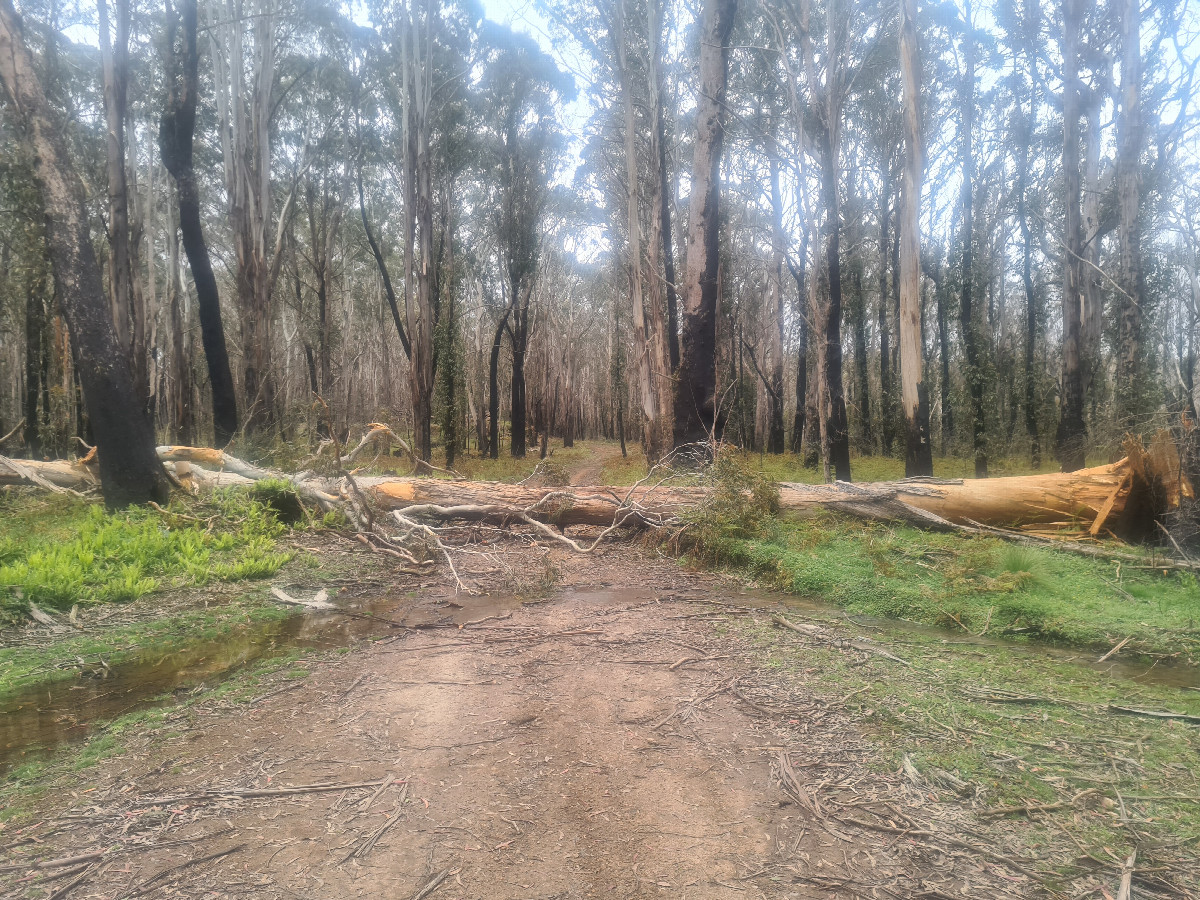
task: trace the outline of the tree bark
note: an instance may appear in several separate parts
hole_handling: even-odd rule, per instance
[[[921,326],[919,210],[924,158],[921,129],[920,100],[920,65],[916,22],[917,0],[901,0],[899,37],[904,99],[904,160],[901,205],[901,315],[899,326],[901,362],[902,402],[906,433],[906,477],[933,475],[932,452],[929,431],[929,412],[928,395],[923,376],[923,343]]]
[[[1022,236],[1022,280],[1026,301],[1024,331],[1024,409],[1026,434],[1029,440],[1031,464],[1036,468],[1041,467],[1041,447],[1037,409],[1037,379],[1035,369],[1036,343],[1041,315],[1040,302],[1033,277],[1032,255],[1033,237],[1028,218],[1028,176],[1029,154],[1035,123],[1037,99],[1037,77],[1034,45],[1037,33],[1037,24],[1029,18],[1037,7],[1036,0],[1026,0],[1024,28],[1027,44],[1024,48],[1030,85],[1027,111],[1024,112],[1018,126],[1018,218]]]
[[[720,424],[716,418],[716,332],[718,305],[720,163],[724,139],[724,102],[727,80],[728,44],[738,0],[705,0],[702,14],[697,135],[693,159],[686,265],[684,280],[681,355],[674,405],[674,446],[720,439]]]
[[[973,209],[975,173],[973,142],[975,111],[975,49],[971,0],[966,0],[964,49],[965,67],[960,90],[960,162],[963,182],[961,193],[962,225],[962,251],[960,325],[963,335],[967,382],[972,414],[972,441],[976,478],[987,478],[986,423],[984,405],[984,376],[980,358],[977,317],[974,307],[974,222]]]
[[[1140,8],[1138,0],[1120,0],[1115,5],[1121,37],[1121,95],[1118,119],[1118,151],[1116,167],[1118,218],[1117,331],[1115,390],[1117,424],[1122,431],[1136,432],[1146,417],[1142,339],[1143,306],[1146,299],[1141,252],[1140,216],[1141,190],[1140,161],[1143,141],[1140,96],[1142,82]]]
[[[884,160],[881,168],[882,180],[879,209],[880,235],[879,239],[878,286],[879,296],[878,323],[880,347],[881,424],[882,451],[885,456],[891,456],[895,439],[893,414],[894,404],[892,378],[892,356],[890,330],[888,315],[889,296],[888,287],[888,264],[890,241],[889,233],[891,186],[891,160]]]
[[[106,173],[108,204],[108,263],[110,300],[118,341],[130,349],[135,385],[144,403],[148,403],[149,389],[146,360],[138,351],[144,351],[144,345],[134,338],[145,330],[134,301],[134,248],[131,241],[129,191],[126,167],[127,148],[126,133],[130,17],[129,0],[116,0],[116,37],[113,41],[107,0],[98,0],[98,31],[102,63],[103,100],[106,128]]]
[[[1083,290],[1083,242],[1081,216],[1079,43],[1086,0],[1063,0],[1063,155],[1065,222],[1064,276],[1062,294],[1063,324],[1061,410],[1056,442],[1057,454],[1063,471],[1070,472],[1082,468],[1085,462],[1086,426],[1084,420],[1084,394],[1081,361],[1081,327],[1080,312]]]
[[[238,430],[237,401],[226,344],[217,285],[202,227],[199,191],[193,160],[194,133],[198,98],[197,0],[180,0],[179,19],[170,9],[168,16],[168,67],[170,86],[166,107],[160,124],[159,143],[162,161],[176,183],[180,231],[197,295],[198,315],[211,386],[215,444],[225,446]],[[176,30],[182,25],[182,37]]]
[[[9,113],[16,121],[32,158],[34,177],[45,218],[45,233],[61,309],[66,317],[95,442],[99,452],[101,485],[106,503],[112,507],[165,499],[169,485],[155,453],[153,429],[135,389],[128,351],[118,343],[105,297],[98,263],[91,242],[85,205],[85,188],[68,153],[61,128],[44,93],[11,0],[0,0],[0,76],[9,104]]]

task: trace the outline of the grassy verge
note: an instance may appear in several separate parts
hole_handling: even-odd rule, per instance
[[[1139,867],[1174,864],[1179,856],[1193,859],[1200,833],[1200,729],[1184,721],[1123,715],[1110,710],[1110,704],[1200,715],[1200,692],[1142,682],[1148,679],[1118,677],[1030,648],[995,647],[983,642],[949,644],[935,635],[890,627],[846,630],[846,636],[867,636],[909,665],[813,643],[766,623],[743,621],[734,626],[770,672],[836,705],[847,707],[861,730],[877,747],[879,765],[892,772],[911,762],[921,789],[934,801],[969,802],[979,813],[1003,820],[1003,838],[1024,857],[1045,860],[1039,868],[1066,879],[1095,863],[1085,853],[1118,867],[1136,845],[1139,849]],[[1009,807],[1053,806],[1049,811],[1004,811]]]
[[[102,506],[64,495],[0,497],[0,615],[12,620],[23,618],[32,604],[65,612],[76,606],[133,601],[156,590],[272,576],[291,556],[276,550],[275,539],[286,530],[268,503],[274,486],[267,482],[261,489],[219,491],[203,503],[177,498],[166,511],[136,507],[110,514]]]
[[[269,484],[255,491],[223,491],[202,502],[177,498],[167,510],[133,509],[109,514],[99,505],[64,496],[7,495],[0,498],[0,628],[5,628],[0,654],[0,700],[32,684],[75,677],[81,671],[113,666],[139,654],[165,654],[193,643],[214,642],[245,624],[283,617],[287,612],[265,600],[265,589],[237,588],[240,582],[271,577],[297,555],[277,545],[287,527],[275,512],[276,490]],[[54,616],[59,624],[53,629],[26,630],[32,605]]]
[[[1038,548],[1021,547],[998,539],[938,534],[902,526],[844,519],[828,513],[807,520],[774,522],[756,535],[738,535],[710,543],[706,549],[712,561],[748,570],[760,579],[792,593],[840,605],[857,614],[904,619],[973,633],[1032,638],[1057,644],[1106,649],[1129,637],[1128,650],[1193,658],[1200,649],[1200,586],[1194,573],[1165,573]]]

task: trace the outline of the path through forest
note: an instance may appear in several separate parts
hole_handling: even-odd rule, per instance
[[[431,591],[396,609],[397,620],[428,625],[342,655],[317,659],[299,682],[280,677],[249,705],[212,697],[168,718],[168,737],[146,733],[134,738],[129,752],[78,774],[69,788],[44,801],[33,836],[38,859],[98,856],[78,863],[83,880],[71,896],[114,898],[183,891],[186,896],[472,898],[682,897],[698,898],[957,895],[967,885],[1003,886],[1004,896],[1022,896],[1033,884],[981,856],[899,834],[911,822],[900,809],[927,805],[922,793],[888,770],[841,710],[771,668],[729,624],[748,614],[741,584],[714,576],[683,573],[676,564],[625,546],[574,561],[551,598],[532,604]],[[564,558],[536,546],[524,549],[525,563],[561,566]],[[8,884],[19,896],[44,897],[45,888]],[[311,785],[335,785],[329,790],[290,792]],[[433,893],[420,891],[444,874]]]
[[[382,591],[396,598],[388,617],[409,627],[386,639],[304,662],[306,677],[273,676],[249,704],[214,692],[169,714],[165,727],[126,737],[128,751],[70,776],[39,804],[37,824],[6,835],[0,886],[18,896],[45,898],[48,886],[25,879],[32,859],[69,861],[48,871],[73,899],[160,896],[295,898],[369,897],[501,900],[598,897],[763,898],[855,896],[1027,896],[1038,886],[1018,870],[953,839],[968,825],[985,828],[956,800],[930,804],[928,792],[908,782],[821,688],[818,668],[804,668],[802,648],[787,671],[754,644],[753,627],[769,625],[771,612],[735,578],[687,571],[653,551],[623,543],[583,556],[512,534],[458,561],[465,579],[489,590],[483,595],[456,594],[448,584],[400,576],[342,591],[334,600],[350,609]],[[846,647],[863,666],[893,666],[877,655]],[[308,586],[288,585],[298,597],[321,586],[323,561]],[[605,461],[592,459],[574,474],[590,479]]]

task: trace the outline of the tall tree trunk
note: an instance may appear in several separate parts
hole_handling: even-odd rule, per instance
[[[160,125],[159,143],[162,161],[176,183],[180,233],[197,294],[198,315],[211,386],[215,444],[223,448],[238,430],[237,403],[223,326],[217,285],[202,227],[198,186],[193,160],[194,133],[198,98],[197,0],[180,0],[178,19],[169,9],[168,22],[168,67],[170,86],[166,107]],[[182,25],[182,35],[176,30]]]
[[[684,280],[681,355],[674,405],[674,446],[707,441],[713,436],[720,437],[720,426],[716,419],[716,332],[718,303],[720,165],[724,136],[724,101],[727,79],[728,44],[738,0],[705,0],[702,16],[697,134],[693,159],[686,267]]]
[[[48,286],[45,282],[45,267],[40,259],[37,266],[30,274],[26,288],[25,325],[26,350],[25,361],[24,431],[26,450],[30,458],[38,458],[42,452],[39,410],[39,395],[42,388],[47,325],[45,299]],[[43,413],[48,413],[48,408],[43,407]]]
[[[1118,219],[1118,304],[1115,393],[1117,424],[1122,430],[1136,432],[1145,419],[1142,335],[1143,305],[1146,299],[1141,253],[1140,217],[1141,189],[1140,161],[1143,142],[1140,99],[1141,86],[1140,7],[1138,0],[1120,0],[1114,5],[1119,19],[1121,51],[1121,99],[1118,120],[1118,154],[1116,164]]]
[[[402,48],[406,183],[409,201],[405,214],[410,236],[406,243],[406,257],[411,260],[415,251],[415,266],[406,266],[406,281],[415,280],[415,305],[405,307],[411,310],[408,331],[412,344],[410,383],[414,414],[415,450],[427,462],[432,454],[432,404],[434,388],[434,335],[436,324],[433,214],[431,138],[433,91],[433,24],[436,0],[425,0],[420,5],[420,16],[414,14],[403,29]],[[410,239],[415,228],[415,246]]]
[[[499,360],[503,337],[511,310],[511,305],[505,311],[495,330],[489,354],[489,365],[488,440],[486,455],[493,459],[499,459],[499,414],[500,410],[499,387]]]
[[[971,0],[965,0],[964,70],[960,90],[960,162],[963,180],[961,194],[962,224],[962,250],[960,326],[962,330],[966,363],[966,377],[972,412],[972,441],[976,478],[987,477],[986,424],[984,405],[984,376],[980,359],[978,325],[973,303],[975,271],[974,266],[974,232],[973,209],[975,174],[973,139],[975,111],[975,46]]]
[[[847,25],[834,2],[826,8],[826,48],[827,70],[824,83],[818,90],[814,52],[810,29],[811,0],[802,0],[800,29],[802,49],[810,83],[819,94],[821,126],[817,139],[821,160],[820,187],[824,214],[821,226],[824,263],[819,269],[824,291],[817,291],[816,297],[824,296],[824,302],[814,302],[814,309],[819,338],[817,388],[822,448],[827,479],[833,477],[840,481],[850,481],[849,432],[843,386],[841,330],[842,306],[842,283],[840,261],[840,210],[838,186],[840,161],[840,140],[843,91],[842,46]]]
[[[795,412],[790,449],[792,453],[798,454],[802,453],[806,423],[806,407],[808,388],[809,311],[807,301],[808,292],[806,282],[805,259],[807,248],[807,240],[805,235],[798,264],[790,266],[791,273],[796,284],[797,291],[796,310],[799,323],[795,393]]]
[[[902,0],[900,7],[900,32],[899,37],[904,99],[904,144],[905,148],[901,202],[901,315],[899,326],[903,410],[906,434],[906,477],[933,475],[932,451],[929,433],[929,402],[923,375],[923,342],[921,325],[919,209],[924,157],[921,134],[920,81],[921,74],[916,23],[917,0]]]
[[[888,277],[890,202],[892,192],[890,160],[885,160],[881,167],[882,183],[880,194],[879,219],[880,223],[878,286],[879,294],[878,323],[880,346],[881,424],[882,450],[885,456],[891,455],[895,438],[893,413],[894,403],[892,380],[892,354],[890,342]]]
[[[106,174],[108,201],[108,241],[110,250],[108,261],[110,300],[118,341],[130,349],[135,387],[144,403],[148,402],[149,390],[146,356],[136,353],[144,350],[144,344],[135,340],[135,334],[144,333],[144,322],[140,321],[134,299],[134,248],[131,241],[129,190],[126,166],[127,149],[126,134],[130,15],[128,0],[116,0],[116,39],[113,43],[107,0],[98,0],[98,27],[102,65],[103,96],[106,127]]]
[[[663,444],[655,369],[652,348],[654,337],[647,303],[646,274],[642,257],[640,168],[638,164],[635,84],[629,56],[630,40],[625,0],[617,0],[612,37],[614,42],[622,95],[626,192],[627,254],[637,366],[637,382],[643,417],[643,448],[648,460],[655,463],[667,449]],[[658,273],[649,268],[649,276],[652,280]]]
[[[940,442],[941,456],[945,456],[954,443],[954,423],[953,410],[950,398],[951,377],[950,370],[950,360],[951,352],[948,323],[948,310],[949,302],[939,259],[931,268],[930,277],[934,279],[935,285],[934,291],[938,329],[940,373],[939,382],[940,422],[941,433]]]
[[[1028,218],[1028,174],[1029,154],[1035,123],[1037,96],[1037,76],[1033,42],[1036,40],[1037,26],[1031,19],[1037,0],[1026,0],[1024,27],[1028,43],[1025,49],[1030,85],[1029,105],[1018,126],[1018,218],[1022,236],[1022,281],[1026,300],[1024,338],[1024,409],[1026,434],[1030,443],[1030,459],[1034,468],[1041,468],[1041,449],[1037,410],[1036,343],[1041,315],[1040,304],[1034,280],[1032,263],[1033,237]]]
[[[678,306],[671,216],[672,182],[668,165],[666,123],[663,105],[662,42],[662,0],[648,0],[647,5],[649,34],[651,40],[649,62],[650,109],[653,118],[652,147],[656,150],[658,179],[657,204],[658,225],[663,265],[667,316],[666,335],[670,371],[673,376],[680,364],[680,353],[678,329]],[[671,380],[663,379],[667,389],[664,397],[670,402]],[[663,431],[669,441],[673,430],[669,427]],[[661,406],[665,416],[667,407]]]
[[[784,392],[784,347],[785,307],[783,293],[783,267],[786,239],[783,227],[783,204],[780,188],[778,154],[772,141],[770,168],[772,215],[772,247],[768,270],[769,349],[771,355],[767,452],[780,455],[785,451]]]
[[[11,0],[0,0],[0,76],[9,104],[8,112],[17,123],[33,163],[34,179],[45,218],[45,235],[62,311],[66,317],[98,453],[103,495],[110,508],[165,499],[169,485],[156,454],[153,428],[134,386],[128,350],[117,341],[90,235],[85,205],[86,191],[67,150],[63,134],[40,83]]]
[[[1086,0],[1063,0],[1063,165],[1065,192],[1065,234],[1064,275],[1062,297],[1063,325],[1061,410],[1056,440],[1057,455],[1063,470],[1068,472],[1083,468],[1085,461],[1086,426],[1084,420],[1084,394],[1081,361],[1081,329],[1080,312],[1083,289],[1083,238],[1081,218],[1079,45]]]
[[[523,458],[527,452],[527,398],[525,374],[525,361],[528,343],[528,313],[532,284],[524,288],[525,294],[513,310],[513,322],[509,332],[512,354],[510,428],[510,453],[515,458]],[[515,297],[520,289],[520,283],[514,280],[511,287]]]
[[[171,349],[171,388],[170,395],[172,434],[175,442],[187,445],[195,442],[196,435],[193,399],[194,388],[192,374],[192,342],[186,295],[182,283],[181,274],[180,245],[177,212],[168,202],[167,228],[168,260],[167,296]]]

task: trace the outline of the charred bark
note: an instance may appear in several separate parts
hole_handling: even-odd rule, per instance
[[[683,305],[681,357],[674,401],[674,440],[676,447],[718,438],[715,403],[716,369],[716,332],[718,305],[720,163],[724,138],[724,99],[727,81],[728,44],[738,0],[705,0],[701,27],[700,86],[697,116],[697,138],[694,150]]]
[[[128,351],[118,343],[105,297],[99,267],[91,241],[85,205],[85,188],[68,153],[63,134],[40,83],[11,0],[0,0],[0,76],[12,113],[33,160],[34,178],[45,219],[45,235],[62,311],[66,317],[92,429],[100,457],[100,480],[106,502],[111,508],[165,499],[169,487],[163,469],[155,454],[153,429],[135,389]]]
[[[197,0],[181,0],[178,18],[169,10],[169,47],[168,70],[171,81],[167,103],[160,125],[159,144],[162,161],[176,183],[180,233],[196,291],[202,342],[208,367],[212,396],[215,443],[224,447],[238,430],[237,403],[226,344],[217,285],[202,227],[199,191],[193,163],[193,146],[198,95]],[[182,25],[182,36],[177,30]]]

